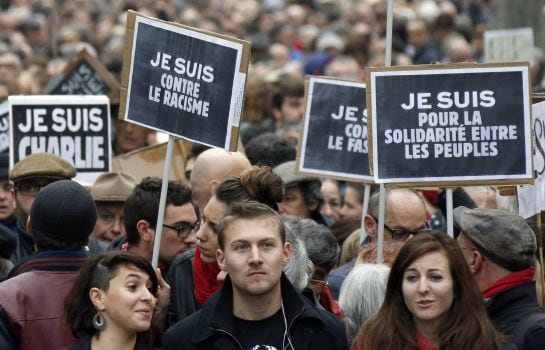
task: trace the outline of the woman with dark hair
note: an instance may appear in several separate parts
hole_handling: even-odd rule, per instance
[[[73,346],[66,348],[72,350],[87,349],[91,350],[110,349],[153,349],[149,331],[156,304],[156,297],[158,289],[158,280],[154,270],[147,260],[132,253],[113,251],[94,255],[83,265],[65,302],[66,323],[77,339]]]
[[[487,315],[484,303],[464,257],[455,240],[443,233],[434,232],[419,234],[410,239],[400,250],[391,268],[384,301],[378,313],[362,326],[354,344],[353,349],[378,350],[415,349],[426,350],[440,349],[444,350],[473,349],[484,349],[491,350],[500,348],[499,337]]]
[[[217,226],[227,208],[234,203],[251,200],[265,204],[278,212],[278,207],[277,203],[282,201],[283,191],[283,180],[267,166],[253,166],[241,173],[240,177],[228,179],[223,182],[216,188],[215,193],[207,203],[201,216],[201,224],[196,234],[197,244],[194,253],[185,253],[175,259],[170,268],[167,277],[171,287],[171,304],[169,308],[169,324],[173,324],[197,310],[206,300],[212,294],[221,286],[222,275],[216,260],[216,251],[219,247],[217,235]]]

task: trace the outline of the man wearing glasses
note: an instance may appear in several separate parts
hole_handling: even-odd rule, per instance
[[[17,218],[17,247],[15,252],[10,259],[15,264],[31,254],[35,251],[34,241],[27,228],[27,222],[30,212],[31,207],[37,194],[42,188],[51,183],[60,180],[69,180],[76,176],[76,171],[72,165],[61,158],[55,155],[47,153],[36,153],[28,156],[16,163],[10,173],[10,179],[12,183],[15,197],[16,207],[15,214]]]
[[[424,202],[418,193],[414,190],[405,188],[393,189],[385,188],[385,197],[384,237],[385,241],[392,240],[405,241],[410,237],[421,232],[429,231],[427,224],[427,212]],[[367,214],[364,218],[364,227],[367,237],[364,244],[376,242],[378,233],[379,197],[380,192],[377,190],[370,195]],[[350,262],[332,271],[329,276],[328,283],[334,297],[338,299],[341,284],[352,269],[355,263],[355,257]]]
[[[173,181],[169,181],[168,185],[159,257],[159,266],[164,274],[177,255],[194,247],[196,242],[195,233],[199,224],[194,206],[192,202],[191,191],[188,187]],[[152,259],[161,190],[161,178],[144,178],[136,187],[125,203],[124,220],[127,241],[121,244],[121,250],[130,251],[140,255],[151,261]]]

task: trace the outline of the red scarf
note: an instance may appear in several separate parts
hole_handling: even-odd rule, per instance
[[[514,272],[502,278],[497,281],[492,285],[483,291],[481,293],[484,298],[490,298],[502,291],[509,288],[520,284],[526,282],[532,281],[534,277],[535,269],[534,265],[528,268],[520,271]]]
[[[420,333],[421,332],[416,331],[416,339],[417,345],[419,350],[437,350],[428,340],[425,336]]]
[[[339,320],[344,321],[344,315],[339,305],[338,301],[333,298],[331,291],[328,285],[325,285],[322,290],[319,296],[319,301],[322,306],[328,311],[335,315]]]
[[[198,303],[202,306],[209,296],[219,289],[222,283],[217,279],[220,269],[217,262],[208,264],[201,261],[200,249],[198,245],[195,250],[195,255],[193,261],[193,271],[194,291],[194,295]]]

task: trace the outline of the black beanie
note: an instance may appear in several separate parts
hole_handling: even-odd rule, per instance
[[[44,187],[37,195],[32,205],[30,215],[32,226],[32,233],[36,238],[40,235],[59,240],[70,242],[82,242],[92,233],[97,219],[97,212],[94,200],[89,192],[82,186],[76,182],[69,180],[61,180],[52,183]]]

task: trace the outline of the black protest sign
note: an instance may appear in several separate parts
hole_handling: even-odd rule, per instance
[[[469,182],[507,184],[533,182],[531,146],[530,100],[527,63],[516,64],[462,65],[399,67],[378,69],[373,68],[368,71],[368,101],[371,129],[373,173],[377,182],[457,184]]]
[[[306,105],[302,135],[299,148],[300,152],[298,168],[300,172],[334,177],[347,180],[369,182],[373,180],[369,169],[367,127],[367,117],[365,95],[365,84],[356,82],[317,77],[308,77],[306,84]]]
[[[106,95],[110,98],[110,102],[116,104],[119,102],[119,84],[113,76],[108,71],[101,62],[87,52],[84,48],[78,54],[74,55],[63,70],[62,74],[51,81],[45,89],[45,94],[56,95]]]
[[[10,159],[11,166],[30,154],[41,152],[56,154],[74,166],[77,171],[76,181],[86,184],[92,184],[97,176],[101,173],[110,171],[111,166],[109,104],[107,96],[50,96],[9,96],[10,112]]]
[[[234,150],[236,149],[246,74],[248,65],[249,43],[236,39],[204,32],[193,28],[157,20],[129,11],[127,22],[127,33],[133,33],[127,36],[125,46],[124,65],[121,92],[120,118],[179,137],[213,146]]]
[[[0,153],[9,153],[9,104],[7,100],[0,104]]]

